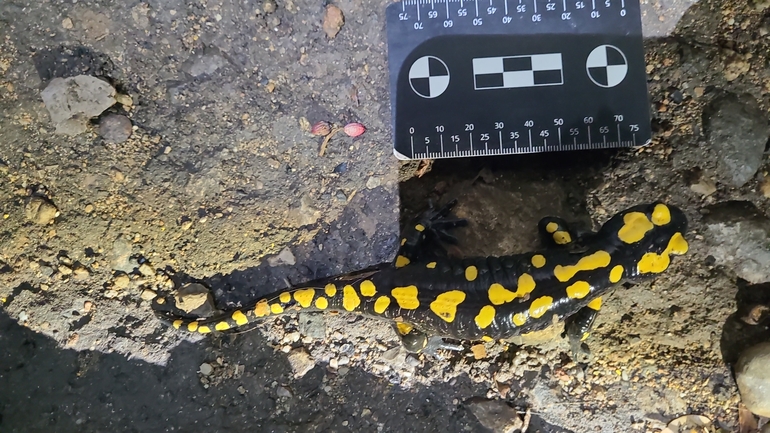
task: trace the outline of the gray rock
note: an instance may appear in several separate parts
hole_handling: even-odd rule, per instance
[[[753,284],[757,284],[770,281],[770,248],[770,219],[760,213],[751,204],[739,202],[730,202],[713,209],[705,219],[707,230],[707,238],[711,244],[709,252],[716,260],[717,264],[733,269],[737,275]]]
[[[214,48],[207,48],[202,53],[193,55],[186,60],[182,66],[182,70],[195,77],[209,76],[226,64],[225,58],[221,56],[218,50]]]
[[[765,342],[754,346],[746,350],[741,356],[735,366],[736,381],[740,392],[742,401],[751,412],[759,416],[770,417],[770,342]]]
[[[112,266],[112,270],[121,271],[128,273],[132,273],[137,264],[135,260],[131,261],[132,249],[132,244],[124,238],[120,237],[113,242],[113,248],[110,254],[110,259]]]
[[[103,137],[106,142],[111,143],[123,143],[129,138],[132,132],[132,123],[126,116],[115,114],[110,114],[102,118],[99,124],[99,135]]]
[[[741,187],[753,177],[761,165],[766,144],[770,135],[770,126],[765,115],[753,97],[749,95],[739,97],[733,94],[728,94],[714,100],[704,111],[703,117],[704,131],[711,146],[718,158],[717,162],[718,174],[721,181],[735,187]]]
[[[294,265],[296,262],[295,256],[287,246],[278,255],[268,258],[268,262],[271,267],[287,264],[285,265]]]
[[[88,120],[99,115],[116,102],[115,97],[116,91],[110,84],[93,76],[81,75],[73,77],[53,79],[41,94],[43,100],[58,134],[75,135],[85,132]]]
[[[470,410],[476,417],[483,426],[495,433],[511,433],[523,427],[523,422],[514,408],[511,407],[503,401],[495,400],[477,400],[466,404]]]
[[[323,340],[326,335],[326,323],[324,314],[320,312],[300,312],[298,316],[300,332],[302,335],[310,337],[317,340]]]

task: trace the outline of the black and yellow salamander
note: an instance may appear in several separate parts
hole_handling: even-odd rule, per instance
[[[546,328],[556,320],[565,320],[566,333],[572,342],[585,339],[602,303],[602,296],[623,280],[632,282],[664,272],[671,264],[671,256],[687,253],[688,244],[684,237],[688,222],[683,212],[674,206],[657,202],[632,207],[615,215],[596,232],[577,234],[563,219],[552,217],[542,218],[538,227],[545,245],[542,251],[507,256],[455,259],[444,257],[426,257],[426,245],[439,239],[451,239],[446,230],[464,224],[463,220],[446,218],[452,203],[439,210],[429,212],[405,231],[396,262],[377,266],[358,272],[311,282],[264,296],[247,307],[208,318],[199,319],[174,316],[157,303],[153,305],[163,321],[176,329],[201,334],[227,330],[288,312],[304,310],[353,312],[391,322],[408,350],[416,352],[445,347],[442,337],[467,340],[502,339]]]

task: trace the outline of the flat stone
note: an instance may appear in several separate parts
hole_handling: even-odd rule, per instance
[[[47,225],[57,217],[60,213],[57,207],[51,201],[44,197],[38,196],[34,196],[29,199],[25,208],[25,215],[28,220],[40,225]]]
[[[209,289],[205,286],[199,283],[191,283],[180,288],[175,296],[176,307],[190,314],[202,317],[206,317],[212,314],[216,309]]]
[[[735,366],[735,374],[742,401],[751,412],[759,416],[770,417],[770,342],[765,342],[752,347],[746,350],[741,356]]]
[[[757,284],[770,281],[770,251],[767,247],[770,242],[770,220],[750,204],[741,202],[730,202],[725,205],[712,208],[710,213],[705,219],[708,238],[711,246],[709,252],[716,260],[717,264],[730,268],[740,277],[753,284]]]
[[[305,336],[307,336],[317,340],[323,340],[326,335],[326,323],[324,314],[319,312],[300,312],[298,316],[300,333]]]
[[[115,114],[110,114],[102,118],[99,124],[99,134],[107,143],[123,143],[129,138],[132,132],[132,123],[126,116]]]
[[[115,89],[108,83],[95,77],[86,75],[64,78],[54,78],[42,92],[41,96],[58,134],[77,135],[86,131],[88,120],[99,115],[116,102],[114,97],[116,93]]]
[[[497,400],[476,400],[467,404],[468,409],[472,412],[483,426],[495,433],[512,433],[522,428],[523,422],[515,409],[511,407],[503,401]]]
[[[762,163],[766,144],[770,135],[770,126],[765,115],[753,97],[745,96],[739,97],[733,94],[727,94],[716,99],[704,110],[703,117],[704,131],[710,145],[716,156],[717,172],[720,181],[735,187],[741,187],[754,176]]]

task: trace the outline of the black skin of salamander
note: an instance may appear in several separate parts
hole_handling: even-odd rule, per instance
[[[555,320],[561,320],[576,313],[617,285],[609,282],[608,272],[615,265],[622,265],[626,271],[622,282],[637,282],[646,277],[637,272],[637,262],[647,252],[661,253],[675,233],[685,234],[687,226],[686,216],[678,209],[670,205],[671,223],[653,228],[642,241],[632,244],[623,243],[616,234],[624,224],[623,214],[634,211],[648,212],[655,203],[630,208],[608,220],[598,232],[584,234],[569,245],[561,247],[547,244],[548,248],[531,253],[494,257],[482,257],[461,259],[421,257],[420,250],[427,237],[433,236],[437,239],[452,241],[445,229],[463,225],[463,220],[445,220],[445,224],[437,229],[418,232],[406,230],[404,236],[407,241],[400,251],[414,258],[408,266],[400,267],[387,263],[349,274],[316,280],[290,289],[295,290],[305,287],[323,288],[327,284],[335,284],[339,291],[345,284],[355,284],[365,279],[370,280],[377,289],[378,294],[390,294],[393,287],[417,286],[419,307],[415,309],[390,309],[383,315],[373,311],[373,302],[363,303],[356,312],[374,318],[408,323],[426,334],[465,340],[477,340],[485,336],[498,340],[546,328]],[[535,280],[535,290],[524,300],[547,296],[553,297],[553,306],[541,317],[517,327],[513,322],[513,315],[527,311],[529,303],[515,301],[495,306],[496,313],[491,324],[481,331],[473,322],[483,306],[490,305],[488,290],[491,283],[498,283],[512,291],[516,289],[518,276],[526,272]],[[609,266],[592,271],[581,271],[575,276],[593,286],[590,294],[582,299],[570,299],[565,292],[566,283],[558,281],[552,272],[555,264],[575,264],[579,259],[598,251],[606,251],[612,258]],[[443,320],[430,310],[429,305],[438,295],[451,290],[460,290],[466,294],[466,299],[458,305],[455,318],[450,322]],[[170,314],[167,307],[154,305],[160,319],[167,324],[184,315]],[[535,253],[545,256],[546,265],[539,269],[532,266],[532,257]],[[471,265],[477,267],[478,275],[472,282],[465,279],[465,269]],[[200,325],[214,324],[227,314],[198,321]],[[271,299],[286,291],[284,289],[259,299]],[[424,266],[430,261],[436,261],[436,268],[429,269]],[[342,310],[339,305],[330,305],[329,310]],[[256,303],[240,309],[245,312],[253,308]]]

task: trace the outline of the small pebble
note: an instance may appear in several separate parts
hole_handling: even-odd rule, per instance
[[[90,278],[90,273],[88,269],[84,267],[80,266],[74,269],[74,277],[79,280],[83,280],[88,278],[89,276]]]
[[[157,293],[154,290],[150,289],[144,289],[141,294],[140,296],[142,300],[148,301],[152,300],[157,297]]]
[[[187,231],[188,230],[192,227],[193,223],[192,220],[187,220],[181,223],[181,228],[183,231]]]
[[[61,24],[63,28],[68,30],[73,28],[74,26],[73,21],[68,17],[67,17],[62,20]]]
[[[206,376],[210,375],[213,371],[213,367],[210,364],[206,363],[204,363],[199,366],[199,371],[202,375]]]
[[[278,397],[287,398],[291,398],[293,395],[291,391],[287,388],[283,386],[278,386],[276,392]]]
[[[333,39],[339,32],[344,24],[344,16],[340,8],[334,5],[327,5],[324,16],[322,27],[328,38]]]
[[[45,265],[40,267],[40,271],[43,276],[48,277],[52,276],[54,272],[53,268],[49,266],[45,266]]]
[[[57,270],[58,270],[59,273],[65,276],[71,275],[73,273],[72,269],[65,265],[59,265]]]
[[[84,302],[83,311],[87,313],[90,312],[93,307],[93,303],[90,301],[86,301]]]
[[[245,395],[247,391],[242,385],[238,387],[237,390],[241,395]]]
[[[24,311],[23,311],[19,313],[19,321],[22,322],[26,322],[28,319],[29,318],[27,313]]]
[[[133,99],[128,95],[118,93],[118,94],[114,95],[117,102],[125,107],[129,107],[133,106]]]
[[[85,206],[85,212],[88,213],[92,213],[94,210],[94,206],[91,204],[89,204]]]
[[[127,288],[130,284],[131,281],[129,276],[125,274],[122,273],[114,277],[113,282],[113,287],[116,289],[123,289]]]
[[[146,277],[150,277],[155,275],[155,270],[147,263],[149,262],[146,262],[139,266],[139,271],[142,275]]]
[[[131,135],[133,131],[131,121],[125,116],[117,114],[110,114],[102,118],[99,124],[99,134],[106,142],[118,144],[126,141]]]
[[[35,196],[30,198],[25,208],[25,213],[28,220],[40,225],[47,225],[57,217],[61,214],[60,213],[55,205],[49,200],[43,197]]]

